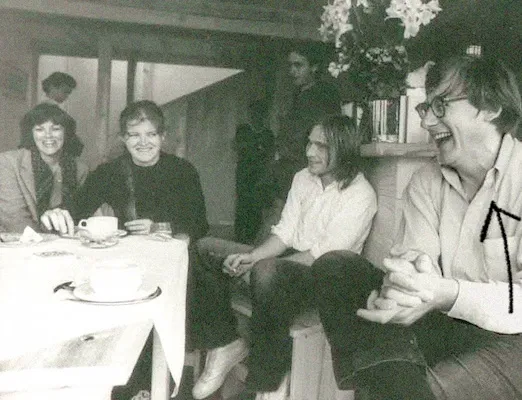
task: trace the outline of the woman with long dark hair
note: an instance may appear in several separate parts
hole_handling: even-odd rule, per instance
[[[76,123],[67,113],[55,105],[41,103],[25,114],[20,123],[21,135],[19,149],[0,153],[0,229],[12,232],[20,232],[27,226],[40,230],[39,218],[47,209],[59,207],[67,208],[71,203],[74,193],[87,177],[88,168],[78,160],[73,149],[78,139],[75,135]]]

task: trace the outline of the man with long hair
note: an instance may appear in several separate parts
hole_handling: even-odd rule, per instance
[[[326,68],[323,62],[328,59],[327,54],[329,48],[323,43],[295,43],[288,51],[286,61],[289,77],[292,83],[292,93],[290,103],[285,106],[279,105],[275,111],[278,116],[278,124],[275,145],[275,158],[260,181],[260,186],[264,203],[263,218],[263,223],[254,243],[258,243],[266,238],[266,234],[269,230],[268,226],[279,220],[284,205],[293,180],[294,175],[307,165],[307,158],[305,149],[309,132],[313,126],[326,116],[341,113],[341,97],[337,87],[323,78]]]
[[[308,166],[295,175],[280,221],[272,229],[271,235],[260,245],[255,247],[231,243],[225,244],[212,238],[202,239],[199,244],[199,262],[194,267],[194,295],[191,320],[193,345],[208,350],[204,371],[192,390],[194,399],[203,399],[219,389],[231,368],[247,356],[249,350],[244,340],[237,335],[235,318],[230,306],[229,279],[249,278],[252,301],[252,344],[248,366],[247,388],[257,394],[257,399],[277,400],[286,398],[287,380],[285,376],[291,366],[291,340],[288,333],[293,318],[315,304],[311,279],[310,266],[316,258],[328,251],[344,249],[359,254],[369,233],[377,205],[375,192],[360,171],[360,140],[352,120],[344,116],[329,116],[313,127],[309,133],[306,151]]]

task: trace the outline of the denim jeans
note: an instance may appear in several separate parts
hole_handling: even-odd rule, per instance
[[[396,398],[418,400],[430,398],[452,400],[522,399],[522,334],[505,335],[485,330],[464,321],[456,320],[438,312],[432,312],[410,326],[371,323],[356,316],[356,309],[365,307],[367,298],[372,289],[380,289],[383,273],[362,257],[349,252],[338,251],[328,253],[317,259],[312,267],[317,293],[317,301],[321,319],[331,347],[336,379],[340,388],[363,388],[362,377],[375,369],[379,369],[381,386],[387,382],[393,382],[395,390],[401,391],[402,395]],[[423,373],[411,380],[398,378],[396,369],[384,367],[388,365],[416,365]],[[410,394],[413,387],[426,387],[425,398]],[[394,399],[381,393],[381,397],[375,396],[370,398]],[[399,388],[402,381],[405,387]]]

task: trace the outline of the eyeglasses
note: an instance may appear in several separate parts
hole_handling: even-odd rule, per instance
[[[455,101],[467,99],[467,96],[463,96],[454,98],[447,98],[440,96],[434,96],[431,102],[425,102],[418,104],[415,108],[419,115],[422,120],[427,114],[430,107],[435,117],[440,118],[444,117],[445,115],[446,106],[450,103]]]

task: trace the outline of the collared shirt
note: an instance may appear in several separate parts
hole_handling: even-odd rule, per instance
[[[472,200],[468,200],[458,175],[454,170],[432,163],[415,173],[405,193],[405,200],[400,237],[391,253],[408,259],[412,252],[427,253],[437,265],[443,277],[458,279],[459,289],[457,298],[448,316],[468,321],[484,329],[501,333],[522,333],[522,247],[520,243],[522,236],[522,223],[506,215],[501,216],[506,237],[514,283],[512,297],[515,312],[509,314],[510,291],[504,242],[500,225],[496,213],[492,214],[484,241],[480,239],[492,201],[501,209],[517,216],[522,216],[522,143],[505,134],[495,164],[487,173],[483,183]]]
[[[310,251],[311,255],[316,258],[329,251],[336,250],[350,250],[356,253],[360,254],[371,227],[372,220],[377,210],[376,192],[360,172],[345,189],[341,190],[338,182],[334,182],[323,189],[320,178],[313,175],[306,168],[296,173],[286,202],[279,223],[272,227],[272,233],[276,235],[288,246],[300,251]]]

